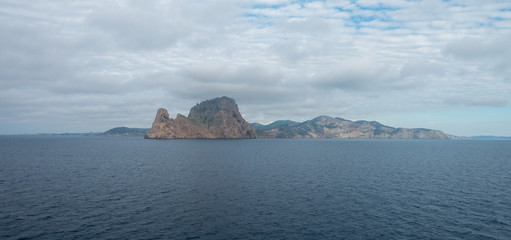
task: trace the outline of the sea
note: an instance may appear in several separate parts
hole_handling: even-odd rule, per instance
[[[498,239],[511,240],[511,140],[438,140],[284,139],[206,140],[152,140],[137,137],[64,136],[0,136],[0,239]]]

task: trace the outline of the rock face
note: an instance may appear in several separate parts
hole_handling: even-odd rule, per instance
[[[201,102],[192,108],[187,118],[179,113],[175,119],[170,118],[166,109],[160,108],[157,112],[155,120],[151,128],[144,137],[147,138],[165,139],[188,138],[256,138],[256,134],[255,129],[246,122],[239,111],[237,105],[233,99],[226,97],[223,97]]]
[[[421,128],[412,129],[402,128],[395,128],[383,125],[375,121],[351,121],[340,118],[334,118],[326,116],[322,116],[294,125],[287,125],[267,130],[257,129],[257,133],[259,137],[268,138],[369,138],[392,139],[448,139],[447,135],[441,131]]]

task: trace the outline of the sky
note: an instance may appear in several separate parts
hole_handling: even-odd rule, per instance
[[[511,137],[511,1],[507,0],[338,0],[244,0],[97,1],[1,0],[0,8],[0,134],[84,132],[102,132],[114,127],[151,127],[158,107],[167,108],[172,118],[179,113],[186,115],[192,106],[204,100],[225,96],[235,99],[244,118],[249,122],[269,123],[281,119],[304,121],[322,115],[355,120],[374,120],[393,127],[430,128],[461,136],[490,135]]]

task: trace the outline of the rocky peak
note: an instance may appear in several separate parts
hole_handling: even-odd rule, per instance
[[[152,127],[147,134],[145,138],[255,138],[256,134],[254,128],[247,123],[242,117],[237,105],[233,99],[226,97],[222,97],[204,101],[194,106],[190,111],[188,117],[179,114],[175,119],[170,119],[166,109],[159,109]]]
[[[238,109],[238,107],[234,100],[225,96],[220,98],[216,98],[211,100],[204,101],[196,105],[191,109],[189,113],[188,118],[193,121],[202,123],[209,127],[213,126],[215,123],[215,117],[227,117],[232,114],[234,118],[240,115]]]
[[[169,119],[169,115],[167,110],[163,108],[159,108],[156,115],[155,120],[155,122],[164,122]]]

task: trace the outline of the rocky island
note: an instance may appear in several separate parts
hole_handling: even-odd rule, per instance
[[[268,125],[254,124],[258,137],[263,138],[368,138],[391,139],[447,139],[449,138],[443,131],[421,128],[395,128],[387,126],[375,121],[352,121],[340,118],[334,118],[327,116],[320,116],[318,117],[301,123],[290,121],[278,121]],[[265,127],[271,125],[272,128]],[[274,124],[278,122],[279,124]]]
[[[191,108],[187,118],[179,113],[175,119],[170,118],[167,110],[162,108],[158,110],[154,121],[150,130],[146,133],[145,138],[156,139],[174,139],[197,138],[256,138],[256,133],[254,128],[247,122],[243,118],[239,110],[237,105],[233,99],[226,97],[222,97],[204,101]]]
[[[321,116],[301,123],[288,120],[280,120],[267,125],[256,123],[250,124],[244,120],[234,100],[226,96],[202,102],[191,108],[187,118],[179,113],[175,119],[170,118],[166,109],[160,108],[157,112],[156,117],[149,131],[145,134],[145,138],[156,139],[210,138],[329,138],[367,138],[390,139],[447,139],[450,137],[441,131],[422,128],[396,128],[384,125],[375,121],[354,121],[326,116]]]

